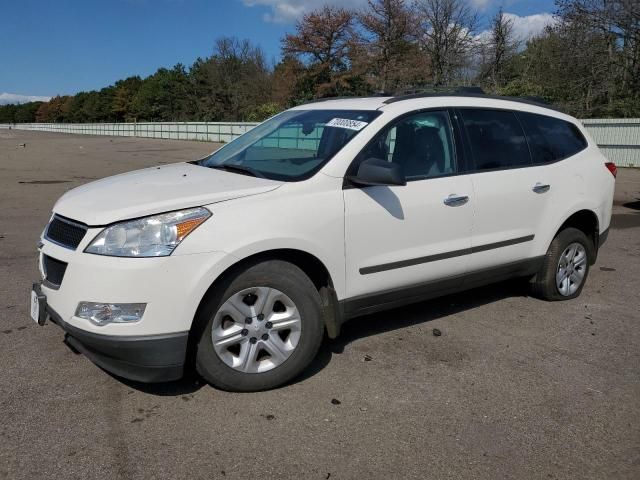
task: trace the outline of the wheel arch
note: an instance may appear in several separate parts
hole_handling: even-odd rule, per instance
[[[281,248],[258,252],[239,259],[224,270],[209,286],[200,300],[193,319],[189,334],[187,350],[187,362],[193,364],[195,357],[195,346],[205,325],[199,323],[200,312],[207,297],[217,288],[248,267],[267,260],[279,260],[286,261],[295,265],[307,275],[316,287],[321,297],[325,327],[327,334],[330,338],[336,338],[339,334],[342,317],[332,277],[327,267],[318,257],[306,251],[294,248]]]
[[[574,212],[565,218],[554,232],[552,238],[548,239],[547,245],[563,230],[570,227],[575,228],[583,232],[592,242],[593,252],[591,264],[595,263],[598,251],[600,233],[599,228],[600,222],[596,212],[588,208],[583,208]]]

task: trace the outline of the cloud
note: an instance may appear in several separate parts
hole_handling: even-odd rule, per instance
[[[492,2],[493,4],[493,0],[469,0],[469,3],[474,7],[480,10],[486,9]]]
[[[0,93],[0,105],[11,104],[18,104],[36,101],[49,101],[52,97],[47,96],[23,95],[4,92],[5,93]]]
[[[505,17],[512,22],[514,34],[519,40],[527,40],[542,33],[547,26],[557,23],[557,18],[549,13],[543,13],[526,16],[519,16],[515,14],[505,12]]]
[[[250,7],[260,6],[261,7],[266,7],[270,10],[263,15],[263,19],[268,22],[279,23],[293,23],[303,15],[308,12],[316,9],[323,5],[332,5],[347,8],[359,8],[365,6],[367,2],[366,0],[325,0],[320,2],[317,0],[242,0],[244,5]]]
[[[333,5],[348,8],[361,8],[366,6],[368,0],[241,0],[246,7],[261,7],[269,9],[263,15],[263,19],[268,22],[279,23],[294,23],[306,13],[316,9],[323,5]],[[512,21],[515,35],[521,40],[526,40],[540,34],[547,25],[552,25],[557,21],[551,13],[543,13],[526,16],[521,16],[511,13],[505,13],[506,17]],[[467,0],[473,8],[483,11],[496,4],[497,0]],[[482,38],[489,32],[485,31],[480,33],[477,37]],[[507,0],[507,4],[514,3],[518,0]]]
[[[547,26],[554,25],[559,20],[550,13],[543,13],[526,16],[519,16],[515,14],[505,12],[504,15],[506,19],[512,22],[514,36],[518,40],[524,42],[532,38],[541,34]],[[491,39],[491,29],[486,29],[479,33],[476,38],[483,42]]]

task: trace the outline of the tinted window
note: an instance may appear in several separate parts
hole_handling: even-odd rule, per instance
[[[361,153],[358,158],[359,161],[369,158],[378,158],[400,164],[407,180],[416,180],[449,174],[455,171],[454,151],[448,113],[439,111],[430,111],[407,116],[385,128]]]
[[[556,118],[528,113],[517,113],[524,124],[534,163],[547,163],[563,159],[573,155],[586,148],[587,144],[585,139],[576,126],[571,123]]]
[[[462,111],[463,122],[467,132],[476,166],[478,170],[518,167],[530,165],[531,161],[528,147],[521,126],[513,112],[494,110],[468,109]]]

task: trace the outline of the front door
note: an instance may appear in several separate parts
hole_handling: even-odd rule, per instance
[[[351,299],[366,298],[377,293],[383,304],[393,300],[395,290],[401,296],[410,287],[433,282],[436,291],[441,280],[448,288],[460,284],[466,271],[471,242],[474,203],[469,176],[459,175],[449,115],[447,111],[426,111],[405,116],[390,124],[373,139],[354,162],[374,157],[401,164],[407,179],[407,186],[373,186],[361,188],[349,187],[344,189],[347,296]]]

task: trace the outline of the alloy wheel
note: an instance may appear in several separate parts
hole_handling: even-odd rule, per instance
[[[244,289],[230,296],[217,311],[213,321],[211,333],[214,350],[220,359],[229,367],[245,373],[262,373],[277,367],[286,361],[294,351],[299,343],[301,332],[301,321],[298,309],[293,301],[284,293],[274,288],[260,286]]]
[[[587,268],[587,253],[585,247],[579,243],[575,242],[568,245],[561,255],[559,261],[556,273],[556,285],[560,294],[564,296],[571,296],[578,290],[584,279]]]

